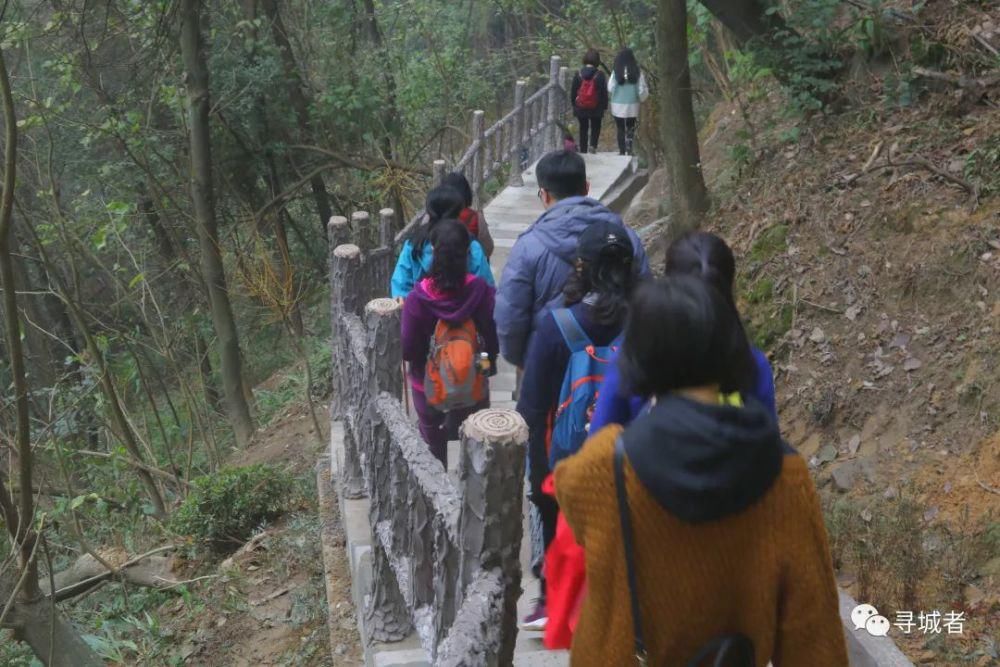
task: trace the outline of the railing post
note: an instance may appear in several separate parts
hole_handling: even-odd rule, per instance
[[[388,208],[380,209],[379,216],[378,243],[379,247],[391,247],[392,241],[392,232],[395,215],[394,209]]]
[[[524,144],[523,134],[525,126],[525,107],[524,102],[525,98],[526,82],[519,79],[515,84],[514,95],[514,110],[513,125],[511,133],[511,145],[509,158],[510,160],[509,185],[515,187],[524,187],[523,176],[520,163],[521,151]]]
[[[373,574],[371,592],[365,596],[365,625],[369,630],[368,640],[378,642],[398,642],[406,638],[412,630],[409,611],[400,591],[395,573],[381,545],[377,544],[371,549]]]
[[[472,162],[472,172],[470,182],[473,194],[473,208],[477,210],[481,208],[481,191],[483,184],[484,132],[485,131],[484,124],[485,112],[481,110],[477,110],[473,112],[472,121],[472,133],[473,145],[475,149]]]
[[[357,211],[351,214],[351,227],[355,242],[362,250],[366,252],[371,249],[371,231],[369,223],[370,219],[369,213],[365,211]]]
[[[402,399],[402,389],[401,306],[396,300],[389,298],[377,298],[368,302],[365,308],[365,322],[368,334],[369,356],[372,380],[374,385],[368,395],[372,397],[378,396],[380,392],[387,392],[398,399]]]
[[[442,183],[446,174],[446,162],[442,159],[433,160],[432,170],[433,178],[433,186],[437,186]]]
[[[363,267],[360,247],[352,244],[343,244],[336,247],[331,255],[331,276],[333,323],[332,355],[334,394],[331,408],[334,417],[344,420],[344,463],[341,481],[346,497],[354,498],[363,496],[363,477],[357,443],[352,425],[348,424],[350,400],[348,394],[354,387],[351,377],[345,377],[355,365],[347,360],[352,353],[345,329],[340,325],[345,314],[359,314],[360,303],[359,294],[363,280]],[[330,239],[334,238],[332,221],[329,227],[331,232]]]
[[[333,264],[331,272],[331,282],[333,287],[335,303],[340,309],[340,313],[352,313],[360,316],[363,302],[359,297],[364,288],[364,277],[362,271],[363,266],[361,249],[357,245],[348,243],[336,247],[332,255],[333,259]]]
[[[331,306],[330,310],[331,326],[331,334],[335,342],[338,334],[339,315],[341,304],[338,298],[338,286],[335,280],[335,249],[341,245],[349,243],[350,237],[350,231],[347,218],[339,216],[332,216],[327,223],[328,253],[328,278],[331,292]],[[334,396],[334,403],[339,399]]]
[[[568,109],[570,103],[569,94],[571,88],[570,69],[565,66],[561,66],[559,73],[559,85],[562,89],[562,93],[560,96],[560,101],[557,107],[557,119],[561,119],[565,114]],[[557,147],[560,147],[562,144],[561,133],[558,137]]]
[[[521,570],[519,556],[522,534],[522,508],[525,456],[528,431],[526,424],[519,414],[511,410],[489,409],[475,413],[463,423],[460,433],[462,442],[459,470],[463,493],[458,532],[459,537],[461,590],[465,590],[480,569],[500,568],[505,587],[501,628],[501,644],[497,664],[512,665],[517,623],[516,604],[521,592]]]
[[[547,125],[545,137],[546,145],[543,153],[552,150],[558,146],[558,128],[555,123],[558,116],[557,112],[563,92],[559,85],[559,76],[561,64],[561,57],[557,55],[553,55],[550,60],[550,88],[548,97],[547,114],[546,121]]]

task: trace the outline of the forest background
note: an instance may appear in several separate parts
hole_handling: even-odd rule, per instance
[[[435,157],[455,162],[470,142],[469,112],[485,109],[488,124],[508,112],[515,79],[543,85],[552,53],[571,66],[592,46],[609,62],[622,45],[634,47],[654,89],[640,127],[641,163],[654,177],[629,219],[652,230],[651,247],[699,224],[725,233],[741,255],[741,300],[751,333],[776,363],[784,429],[813,465],[824,491],[834,554],[844,585],[865,599],[896,605],[962,608],[975,618],[962,641],[922,637],[903,645],[912,656],[939,664],[987,664],[1000,653],[1000,594],[988,592],[1000,569],[998,421],[1000,406],[992,396],[1000,364],[989,343],[993,323],[1000,178],[1000,12],[990,0],[572,0],[6,0],[0,10],[0,83],[4,114],[4,188],[0,211],[0,269],[4,293],[0,355],[0,507],[7,540],[0,540],[0,625],[13,627],[0,649],[0,664],[126,664],[348,664],[358,654],[350,604],[325,600],[312,469],[325,438],[330,387],[326,223],[330,216],[394,207],[398,228],[419,209]],[[338,614],[344,643],[329,647],[326,620]]]

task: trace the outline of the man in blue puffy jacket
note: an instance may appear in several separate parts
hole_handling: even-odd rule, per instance
[[[520,235],[511,250],[502,275],[496,298],[495,316],[502,354],[512,364],[522,368],[531,335],[550,308],[558,302],[575,257],[578,237],[587,226],[596,221],[607,221],[623,226],[630,238],[635,251],[635,265],[642,276],[649,273],[648,261],[638,235],[624,224],[621,217],[596,200],[588,197],[589,187],[584,159],[577,152],[555,151],[547,154],[537,163],[536,176],[540,187],[538,194],[545,211],[533,225]]]

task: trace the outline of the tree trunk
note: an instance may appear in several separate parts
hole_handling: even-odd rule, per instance
[[[255,430],[245,392],[238,333],[228,293],[215,216],[209,119],[209,75],[203,49],[200,20],[201,2],[197,0],[181,0],[181,49],[185,67],[189,114],[191,166],[191,188],[200,245],[202,269],[209,293],[212,317],[220,349],[221,369],[228,416],[239,447],[248,445]]]
[[[383,82],[386,88],[386,101],[382,118],[384,137],[382,150],[387,158],[395,159],[392,139],[398,135],[398,120],[400,116],[397,109],[397,88],[390,60],[387,52],[375,9],[374,0],[363,0],[365,24],[369,42],[376,51],[382,71]],[[397,210],[402,214],[402,209],[397,206]]]
[[[30,438],[29,392],[25,370],[17,295],[11,248],[11,224],[16,178],[17,137],[16,117],[9,79],[3,54],[0,49],[0,90],[2,96],[5,131],[3,189],[0,204],[0,286],[3,290],[3,309],[7,352],[13,389],[16,420],[14,446],[18,475],[18,505],[9,509],[17,516],[3,516],[15,545],[19,547],[19,571],[25,572],[24,582],[18,596],[26,600],[34,599],[39,593],[36,561],[33,557],[35,538],[31,529],[34,518],[32,487],[32,452]]]
[[[15,111],[9,78],[3,54],[0,49],[0,82],[5,130],[3,190],[0,202],[0,285],[3,289],[3,305],[9,361],[14,391],[16,422],[14,445],[16,449],[19,487],[18,502],[15,506],[4,485],[0,481],[0,513],[18,551],[18,568],[13,572],[20,581],[0,580],[0,603],[6,608],[11,596],[17,596],[5,623],[17,629],[19,638],[25,639],[40,660],[49,665],[80,665],[86,667],[101,665],[99,659],[69,624],[62,619],[50,601],[47,605],[40,594],[35,548],[37,537],[31,528],[35,518],[32,489],[32,454],[30,437],[29,393],[25,371],[16,288],[10,247],[12,210],[16,177],[17,132]]]
[[[47,597],[35,596],[31,601],[15,603],[3,625],[16,631],[14,637],[27,643],[40,661],[48,667],[101,667],[104,663],[85,642],[74,628],[55,608]],[[0,602],[5,602],[16,584],[4,574],[0,576]]]
[[[205,342],[204,337],[199,331],[195,335],[195,353],[198,359],[199,368],[205,399],[207,404],[211,410],[217,410],[220,405],[219,395],[215,385],[212,366],[208,348]]]
[[[701,4],[727,28],[732,32],[737,41],[737,45],[742,49],[752,39],[764,39],[765,43],[772,44],[777,34],[783,31],[793,32],[779,12],[767,12],[768,7],[760,0],[701,0]]]
[[[288,97],[294,110],[300,135],[300,143],[314,145],[316,141],[311,125],[308,109],[309,105],[299,70],[276,0],[262,0],[262,6],[271,26],[272,37],[280,53]],[[332,211],[322,175],[316,174],[309,180],[320,219],[321,230],[325,233],[327,223],[332,215]]]
[[[776,11],[768,11],[772,7],[764,0],[700,0],[703,6],[732,33],[739,49],[749,52],[759,65],[770,69],[774,77],[786,88],[793,86],[794,82],[790,75],[795,65],[791,59],[791,46],[802,45],[806,40]]]
[[[699,226],[709,206],[708,196],[701,169],[697,130],[693,109],[688,54],[686,0],[660,0],[657,22],[657,53],[661,79],[659,90],[660,128],[671,185],[670,198],[673,217],[667,231],[667,242]]]

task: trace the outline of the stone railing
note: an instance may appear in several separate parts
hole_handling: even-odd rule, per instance
[[[514,411],[486,410],[474,414],[462,425],[457,484],[428,449],[402,401],[400,305],[390,298],[372,298],[385,293],[392,257],[385,261],[386,234],[380,234],[380,245],[366,254],[355,244],[341,244],[331,248],[331,316],[333,348],[334,417],[343,421],[343,447],[340,484],[346,498],[368,497],[372,538],[372,585],[360,614],[368,641],[391,642],[402,640],[415,631],[434,665],[511,665],[516,631],[516,602],[521,592],[519,549],[521,544],[523,483],[527,427]],[[330,222],[330,242],[343,237],[351,225],[342,218]],[[391,211],[381,212],[382,229],[392,222]],[[362,213],[351,218],[360,225],[367,221]]]
[[[562,65],[561,56],[551,56],[549,67],[549,81],[526,98],[527,82],[521,79],[515,82],[513,94],[513,108],[489,128],[485,128],[485,111],[477,110],[472,113],[471,126],[472,141],[462,156],[450,169],[464,174],[469,181],[473,192],[473,208],[482,209],[485,185],[508,165],[507,185],[522,186],[522,170],[546,152],[561,147],[561,132],[558,125],[572,109],[569,99],[569,70]],[[447,161],[439,159],[432,163],[433,184],[439,183],[449,169]],[[423,215],[422,211],[395,237],[398,244],[407,236],[413,224],[418,224]]]

